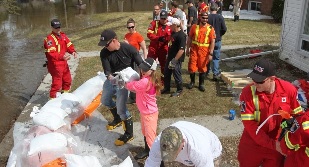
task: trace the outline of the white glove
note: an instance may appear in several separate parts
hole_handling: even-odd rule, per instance
[[[169,63],[168,68],[171,69],[175,69],[175,67],[178,62],[178,59],[177,61],[174,57]]]

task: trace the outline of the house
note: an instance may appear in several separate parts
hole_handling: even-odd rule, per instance
[[[260,14],[267,15],[271,15],[271,10],[273,2],[273,0],[243,0],[242,8],[240,9],[250,10],[254,10],[259,11],[262,13]]]
[[[306,72],[309,72],[309,0],[285,0],[283,16],[282,25],[281,39],[280,46],[280,57],[281,59]]]

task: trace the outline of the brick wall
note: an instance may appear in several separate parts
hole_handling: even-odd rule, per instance
[[[247,9],[248,11],[248,7],[249,1],[252,1],[261,2],[261,14],[266,15],[271,15],[271,11],[273,0],[243,0],[243,4],[241,9]]]

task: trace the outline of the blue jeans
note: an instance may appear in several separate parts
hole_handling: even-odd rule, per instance
[[[182,63],[183,62],[179,61],[178,62],[176,65],[174,70],[168,68],[169,62],[172,60],[167,60],[166,65],[165,63],[164,74],[164,88],[169,89],[170,89],[171,75],[173,74],[175,81],[176,84],[178,85],[183,83],[182,78],[182,73],[181,71],[182,67]]]
[[[219,64],[220,58],[221,43],[222,43],[221,41],[217,41],[216,43],[215,41],[215,45],[213,53],[213,58],[212,62],[213,62],[212,70],[213,74],[217,76],[218,75],[220,74]],[[211,62],[210,61],[207,65],[207,73],[209,73],[210,65]]]
[[[109,108],[112,108],[117,107],[117,113],[120,117],[122,120],[126,120],[127,118],[131,117],[131,115],[127,108],[126,104],[128,97],[128,90],[124,88],[120,89],[119,88],[117,85],[112,85],[110,81],[108,80],[106,80],[103,85],[103,90],[101,99],[101,103]],[[113,97],[116,93],[116,103],[113,99]]]

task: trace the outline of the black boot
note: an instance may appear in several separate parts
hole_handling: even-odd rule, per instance
[[[146,140],[146,137],[144,136],[145,149],[141,152],[136,155],[135,158],[136,159],[144,159],[144,158],[149,156],[149,152],[150,150]]]
[[[124,134],[120,136],[117,140],[115,140],[114,144],[117,146],[121,146],[130,141],[134,139],[133,136],[133,124],[132,117],[131,117],[126,120],[122,121],[123,128],[125,132]]]
[[[119,115],[117,113],[117,108],[115,107],[113,108],[110,109],[110,110],[113,116],[113,121],[108,123],[107,127],[106,125],[107,130],[112,130],[121,125],[121,119]]]
[[[239,21],[239,15],[236,16],[236,21]]]
[[[205,77],[205,73],[199,73],[199,85],[198,89],[203,92],[205,92],[204,81]]]
[[[168,88],[163,88],[165,89],[161,90],[161,94],[169,94],[170,93],[170,89]]]
[[[237,20],[237,15],[234,15],[234,20],[232,21],[236,22]]]
[[[190,89],[192,89],[194,85],[195,81],[195,73],[191,73],[193,74],[190,74],[190,77],[191,81],[188,86],[187,88]]]
[[[132,92],[130,92],[128,99],[126,103],[127,104],[131,104],[136,103],[136,93]]]
[[[183,90],[183,86],[182,83],[178,83],[180,84],[177,84],[177,91],[175,93],[171,94],[171,97],[179,97]]]

